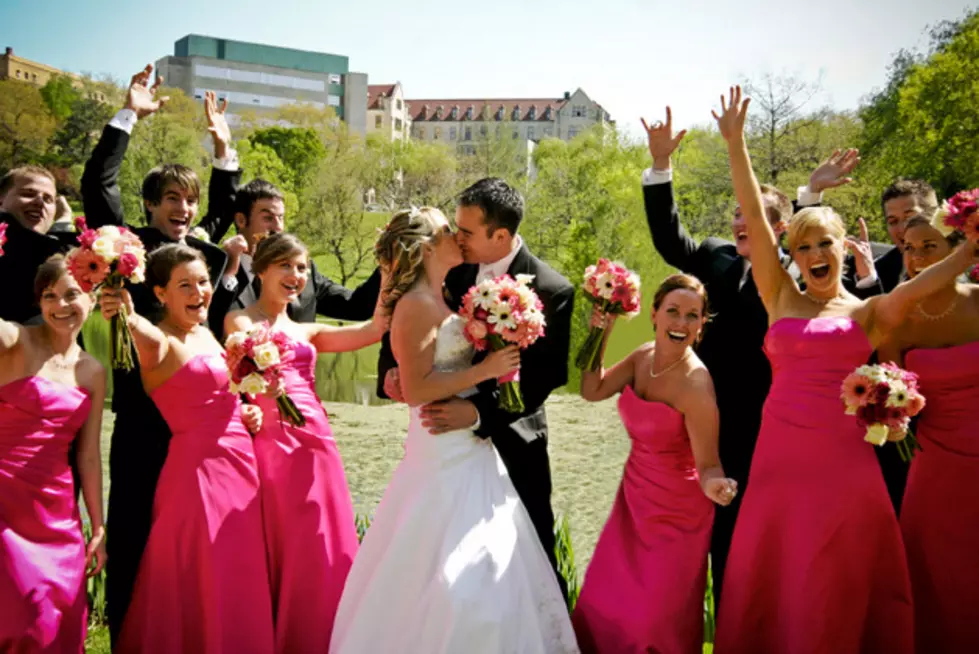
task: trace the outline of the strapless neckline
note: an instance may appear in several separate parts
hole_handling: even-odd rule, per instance
[[[58,389],[65,389],[79,393],[87,398],[91,395],[89,391],[83,387],[79,386],[75,386],[48,379],[39,375],[28,375],[8,382],[0,387],[0,391],[30,382],[35,382],[39,381]]]
[[[167,379],[149,393],[151,398],[157,395],[163,389],[173,384],[175,379],[186,373],[196,361],[201,359],[222,358],[223,364],[223,356],[219,353],[198,353],[191,357],[183,364]]]
[[[628,390],[628,395],[630,395],[636,400],[647,406],[654,407],[661,407],[667,409],[668,411],[682,416],[683,414],[676,408],[665,402],[657,400],[648,400],[642,397],[636,392],[631,384],[627,384],[623,391],[624,395]]]
[[[769,325],[769,332],[778,325],[784,321],[802,321],[806,322],[843,320],[849,322],[864,338],[869,346],[874,349],[869,337],[863,327],[851,316],[843,315],[837,316],[818,316],[810,318],[794,316],[784,316],[777,319]]]

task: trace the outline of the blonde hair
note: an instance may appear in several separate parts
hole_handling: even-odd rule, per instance
[[[786,241],[790,252],[794,251],[800,241],[807,231],[815,227],[825,228],[828,232],[842,242],[846,236],[846,230],[842,218],[832,209],[828,207],[809,207],[801,210],[793,216],[789,222],[786,234]]]
[[[398,211],[379,235],[374,247],[375,256],[380,266],[389,271],[388,284],[381,290],[386,296],[383,307],[389,312],[393,312],[396,303],[417,281],[423,269],[425,246],[434,245],[440,235],[442,226],[447,220],[439,209],[431,207]]]

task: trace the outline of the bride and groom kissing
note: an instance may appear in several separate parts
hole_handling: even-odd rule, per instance
[[[563,580],[556,570],[546,416],[543,405],[550,392],[566,383],[574,288],[565,278],[534,256],[517,233],[525,207],[520,193],[501,180],[489,178],[478,181],[459,196],[455,232],[438,209],[424,208],[396,213],[374,246],[380,265],[387,271],[386,306],[393,311],[390,334],[385,336],[379,363],[379,394],[408,403],[411,412],[404,456],[386,490],[349,575],[335,620],[330,652],[401,651],[569,652],[577,649],[564,598]],[[464,321],[455,312],[473,284],[505,274],[533,275],[530,285],[544,304],[546,334],[521,352],[512,346],[479,358],[463,334]],[[518,367],[525,411],[512,414],[497,407],[497,379]]]

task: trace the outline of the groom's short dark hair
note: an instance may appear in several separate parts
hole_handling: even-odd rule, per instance
[[[520,192],[510,186],[500,178],[485,178],[476,182],[461,193],[458,199],[458,205],[462,207],[478,207],[483,210],[485,217],[484,223],[488,226],[490,235],[498,228],[503,228],[515,235],[523,218],[524,206],[524,201]]]

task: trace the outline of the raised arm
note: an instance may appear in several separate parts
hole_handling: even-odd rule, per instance
[[[305,326],[310,330],[310,341],[318,352],[345,352],[357,350],[380,341],[383,336],[390,328],[392,317],[383,304],[383,296],[378,294],[375,301],[374,312],[371,320],[360,324],[340,327],[318,323],[313,323]],[[383,278],[379,286],[384,286]]]
[[[718,504],[727,506],[733,499],[737,490],[737,482],[726,477],[719,458],[718,449],[719,417],[712,381],[707,369],[697,369],[690,373],[690,389],[683,393],[682,399],[678,403],[677,409],[684,415],[684,420],[701,486],[705,495]]]
[[[976,263],[977,245],[969,241],[960,246],[951,254],[941,261],[928,267],[914,278],[900,284],[889,293],[870,300],[873,304],[873,319],[874,329],[883,335],[900,325],[918,302],[951,283],[961,274],[965,272]]]
[[[82,494],[91,523],[92,537],[87,545],[86,560],[86,568],[89,576],[97,575],[103,568],[106,560],[105,537],[103,513],[103,494],[102,461],[100,444],[102,419],[106,392],[106,370],[94,359],[88,358],[89,375],[86,386],[90,393],[91,406],[87,420],[78,434],[78,444],[76,459],[80,479]]]
[[[85,167],[81,181],[81,191],[86,220],[89,227],[96,229],[105,225],[124,225],[124,218],[118,181],[119,174],[128,145],[131,131],[138,119],[151,115],[167,102],[168,97],[154,98],[163,80],[158,76],[153,86],[148,87],[153,67],[148,64],[145,69],[132,77],[125,106],[104,129],[101,137]]]
[[[197,226],[206,232],[210,241],[216,244],[225,236],[234,221],[234,203],[242,173],[240,169],[237,154],[231,145],[232,137],[225,115],[227,104],[226,98],[220,106],[213,91],[207,91],[205,95],[205,112],[214,150],[214,163],[208,189],[208,211]]]
[[[702,278],[704,264],[697,255],[699,246],[682,225],[673,194],[671,157],[685,135],[686,130],[673,134],[671,108],[666,107],[666,123],[656,121],[650,127],[643,118],[642,124],[647,134],[648,147],[653,161],[652,167],[643,172],[643,190],[646,215],[654,246],[666,262],[676,268]]]
[[[448,398],[475,386],[482,381],[499,377],[519,367],[520,359],[519,349],[513,346],[491,353],[480,363],[455,372],[438,372],[433,367],[438,325],[425,318],[436,313],[437,307],[433,300],[416,295],[407,295],[400,299],[395,309],[392,322],[391,337],[392,348],[399,365],[405,402],[413,407]]]
[[[127,310],[128,324],[137,353],[141,370],[144,374],[159,366],[164,360],[169,350],[169,342],[167,336],[157,327],[148,320],[135,312],[132,300],[128,291],[103,287],[100,298],[100,303],[103,316],[107,321],[120,313],[123,306]]]
[[[750,98],[742,100],[741,86],[730,88],[730,94],[727,100],[721,95],[721,114],[711,111],[728,146],[733,188],[745,219],[747,234],[751,246],[750,255],[753,276],[761,298],[771,316],[781,291],[786,285],[794,287],[793,281],[783,268],[778,252],[778,240],[765,214],[761,191],[753,170],[744,135],[745,122]]]
[[[629,384],[633,382],[636,362],[643,352],[649,352],[649,344],[644,344],[635,350],[628,356],[609,369],[604,369],[604,356],[608,341],[615,324],[614,316],[610,316],[611,320],[607,326],[599,355],[599,369],[593,372],[587,370],[581,373],[580,396],[588,402],[597,402],[608,398],[620,392]]]

